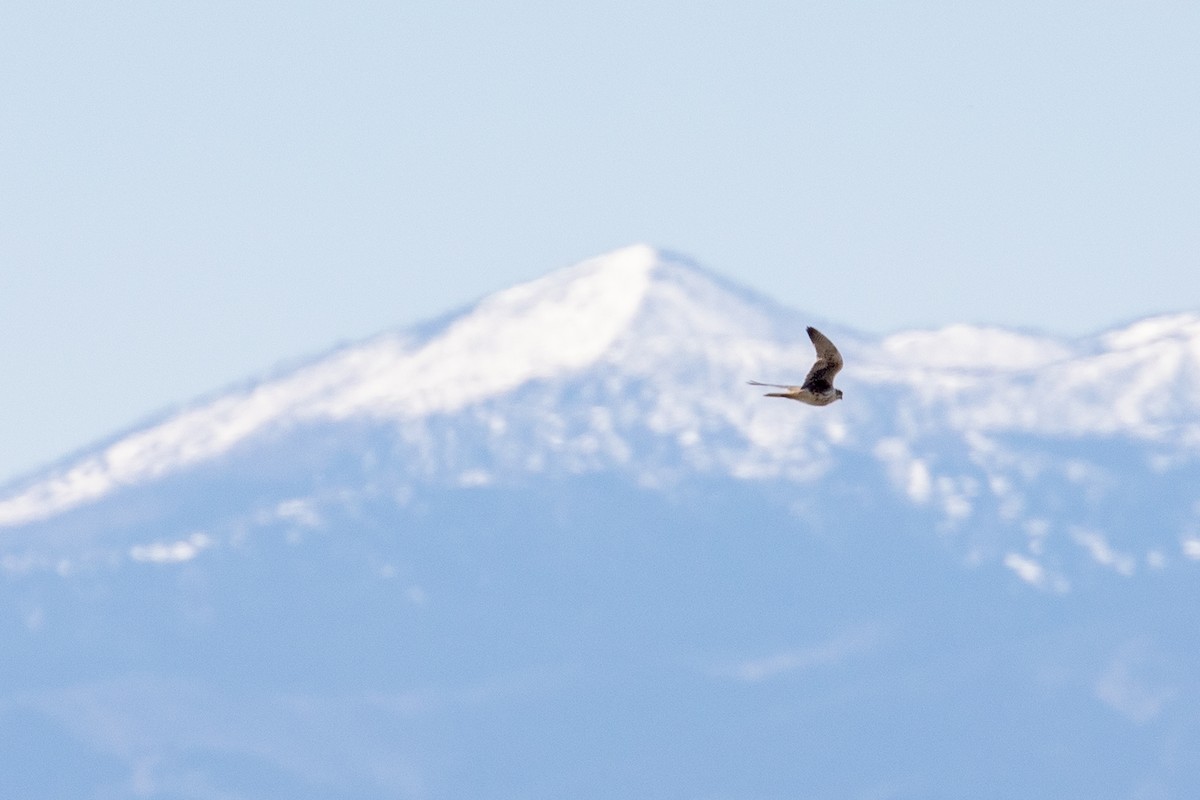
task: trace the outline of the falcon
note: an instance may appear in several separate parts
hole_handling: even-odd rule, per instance
[[[765,397],[776,397],[792,399],[807,404],[817,406],[825,406],[842,398],[843,392],[833,387],[833,379],[843,366],[843,360],[838,350],[826,336],[812,326],[807,326],[807,333],[816,350],[817,358],[801,386],[790,386],[749,381],[750,385],[779,388],[786,391],[775,393],[765,393]]]

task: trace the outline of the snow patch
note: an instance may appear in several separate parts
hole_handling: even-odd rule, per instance
[[[1014,571],[1020,579],[1036,587],[1041,587],[1044,583],[1046,575],[1044,568],[1034,559],[1015,553],[1009,552],[1005,557],[1003,562],[1005,566]]]
[[[485,470],[479,469],[471,469],[460,473],[457,482],[460,487],[481,487],[490,485],[493,481],[493,476]]]
[[[817,667],[838,665],[853,656],[868,652],[877,644],[878,636],[874,630],[864,629],[847,632],[828,641],[814,646],[789,650],[769,656],[744,661],[730,669],[718,670],[718,673],[742,682],[756,683],[785,674]]]
[[[1194,560],[1200,560],[1200,539],[1191,537],[1182,540],[1181,549],[1183,555],[1188,558]]]
[[[277,519],[307,528],[316,528],[322,524],[322,520],[314,502],[307,498],[295,498],[280,502],[275,509],[274,514]]]
[[[1178,692],[1174,687],[1158,684],[1144,676],[1154,660],[1148,642],[1136,640],[1126,644],[1114,655],[1106,669],[1095,681],[1094,690],[1097,698],[1135,724],[1143,725],[1158,717],[1168,702],[1177,696]]]
[[[1123,329],[1111,332],[1104,336],[1103,340],[1107,347],[1114,350],[1128,350],[1158,343],[1169,339],[1189,341],[1200,339],[1200,318],[1191,314],[1178,314],[1158,316],[1139,321]]]
[[[872,451],[875,457],[883,463],[893,484],[899,488],[914,504],[921,505],[928,503],[932,495],[934,484],[933,478],[927,463],[923,460],[915,457],[910,453],[908,442],[901,438],[895,437],[880,440]]]
[[[193,559],[203,550],[211,546],[213,542],[206,534],[197,532],[185,539],[172,542],[158,542],[142,545],[136,545],[130,548],[129,555],[132,561],[165,564],[186,562]]]
[[[1103,535],[1097,531],[1080,528],[1072,530],[1072,538],[1085,549],[1096,563],[1111,568],[1121,575],[1128,576],[1134,574],[1136,567],[1136,559],[1132,556],[1114,550]]]
[[[1004,556],[1003,565],[1015,573],[1019,579],[1036,588],[1049,590],[1059,594],[1066,594],[1070,588],[1068,581],[1060,575],[1051,574],[1044,566],[1035,559],[1015,552],[1009,552]]]
[[[899,333],[886,338],[881,345],[882,352],[895,362],[913,368],[948,370],[1025,370],[1043,366],[1071,357],[1072,351],[1054,340],[1024,335],[996,328],[986,328],[957,324],[934,331],[912,331]]]

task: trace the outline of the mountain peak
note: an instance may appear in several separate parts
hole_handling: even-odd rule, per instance
[[[1010,433],[1067,437],[1127,437],[1170,450],[1200,451],[1195,409],[1200,403],[1200,320],[1190,315],[1151,318],[1112,332],[1098,342],[1070,342],[997,328],[955,325],[932,331],[903,331],[879,341],[799,315],[676,256],[646,245],[634,244],[485,297],[437,325],[384,334],[337,350],[276,377],[217,395],[97,448],[0,494],[0,528],[24,525],[219,459],[263,458],[263,452],[315,453],[312,458],[360,459],[381,441],[379,460],[394,459],[395,473],[449,481],[562,467],[567,470],[619,469],[649,483],[691,468],[743,478],[808,480],[834,465],[836,453],[855,448],[875,459],[900,450],[883,441],[890,430],[908,442],[933,434],[967,438]],[[803,326],[816,321],[835,338],[847,359],[846,402],[818,413],[761,399],[744,380],[799,381],[812,363],[813,351]]]
[[[1189,343],[1195,342],[1200,343],[1200,316],[1190,313],[1179,313],[1150,317],[1108,332],[1101,338],[1105,345],[1112,350],[1128,350],[1169,341]]]
[[[188,408],[162,422],[125,437],[0,499],[0,528],[41,519],[104,496],[121,487],[138,484],[219,456],[259,433],[304,422],[339,421],[358,416],[409,419],[436,413],[450,413],[532,381],[582,369],[598,360],[627,329],[650,293],[653,275],[670,266],[700,275],[650,246],[642,244],[625,247],[488,296],[429,336],[417,337],[405,332],[387,334],[338,350],[293,372]]]

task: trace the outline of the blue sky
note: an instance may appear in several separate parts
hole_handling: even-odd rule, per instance
[[[707,266],[795,306],[871,332],[968,320],[1082,334],[1147,314],[1200,306],[1200,47],[1200,6],[1186,3],[741,2],[5,3],[0,10],[0,477],[14,477],[161,409],[292,358],[447,311],[490,291],[635,241],[689,253]]]

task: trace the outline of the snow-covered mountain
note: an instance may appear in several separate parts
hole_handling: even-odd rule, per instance
[[[195,470],[242,469],[250,482],[265,451],[286,459],[261,477],[300,488],[304,496],[280,500],[313,509],[338,497],[430,485],[523,485],[540,475],[616,473],[645,486],[667,486],[693,476],[818,486],[823,476],[850,459],[871,461],[901,502],[931,510],[942,528],[1004,527],[1026,532],[1031,550],[1042,551],[1054,527],[1090,527],[1073,539],[1098,543],[1122,532],[1105,530],[1088,511],[1122,496],[1131,477],[1170,484],[1191,474],[1200,453],[1200,316],[1155,317],[1081,342],[965,324],[874,339],[822,322],[840,343],[850,367],[842,375],[848,399],[821,412],[760,397],[745,379],[797,381],[813,359],[802,316],[721,280],[678,257],[636,245],[501,292],[426,330],[396,332],[344,348],[292,371],[217,395],[100,446],[0,494],[0,528],[21,528],[182,479]],[[1195,554],[1198,509],[1181,510],[1179,524],[1150,538],[1140,531],[1120,562],[1123,573]],[[1047,485],[1079,505],[1079,517],[1062,519],[1040,506]],[[1010,558],[1020,576],[1038,573],[1032,552]],[[1135,451],[1134,461],[1088,457],[1096,448]],[[328,461],[340,463],[336,487],[315,485],[315,472],[328,475]],[[1019,550],[1025,543],[1010,535],[1004,545]]]
[[[963,797],[1185,797],[1200,786],[1200,706],[1195,679],[1197,633],[1178,618],[1200,591],[1200,315],[1155,317],[1079,341],[966,324],[876,338],[777,305],[671,254],[636,245],[512,288],[427,326],[382,335],[175,410],[0,491],[0,572],[12,651],[0,674],[0,729],[40,731],[10,783],[28,796],[299,797]],[[814,358],[804,325],[818,324],[844,352],[843,401],[821,410],[764,397],[745,381],[798,382]],[[95,769],[52,769],[60,751]]]

